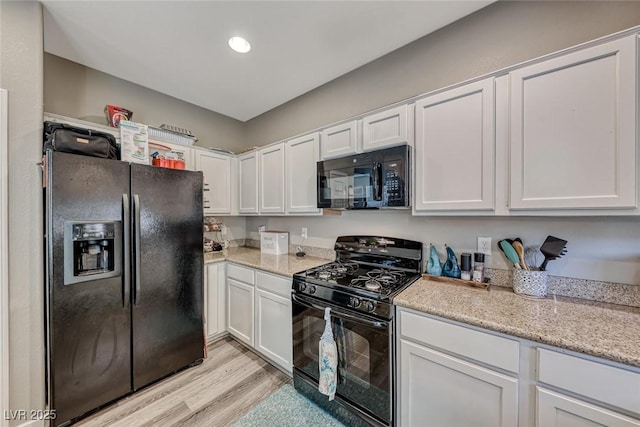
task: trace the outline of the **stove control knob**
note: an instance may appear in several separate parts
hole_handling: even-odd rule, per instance
[[[350,300],[350,305],[355,308],[357,308],[361,303],[360,299],[356,297],[351,297]]]
[[[371,301],[366,301],[364,304],[364,308],[369,312],[373,312],[375,308],[375,306],[373,302]]]
[[[313,285],[312,284],[309,288],[309,292],[310,294],[314,294],[316,291],[316,287]]]
[[[299,286],[299,290],[301,291],[305,291],[306,289],[306,284],[304,283],[300,283]]]

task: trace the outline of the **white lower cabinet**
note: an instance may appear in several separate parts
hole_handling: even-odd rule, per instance
[[[401,386],[400,395],[400,418],[402,426],[427,426],[450,427],[468,426],[487,427],[501,426],[505,427],[517,425],[517,396],[518,380],[508,376],[462,360],[409,341],[402,339],[400,347],[401,360],[400,381]]]
[[[207,340],[211,340],[226,331],[226,321],[225,317],[226,309],[226,305],[225,266],[225,262],[215,262],[217,263],[206,264],[204,277],[205,281],[205,299],[206,303],[205,310],[206,334]]]
[[[457,427],[462,426],[487,427],[516,427],[518,423],[518,384],[517,371],[518,349],[516,341],[461,327],[429,317],[400,309],[398,318],[400,325],[399,355],[397,370],[399,377],[399,426],[412,426]],[[502,373],[464,359],[478,360],[486,365],[500,367],[515,374]],[[490,347],[499,351],[486,351]],[[482,345],[483,340],[488,341],[487,345]]]
[[[228,329],[229,333],[242,342],[250,346],[254,346],[254,289],[253,285],[243,283],[233,279],[229,278],[227,280],[228,304],[227,308],[228,312]]]
[[[228,329],[229,333],[242,342],[250,346],[288,373],[292,373],[292,318],[290,294],[291,290],[291,278],[275,275],[258,270],[229,263],[227,271],[227,309]]]
[[[452,427],[462,426],[537,427],[640,427],[640,369],[629,366],[616,365],[608,361],[578,354],[574,355],[568,351],[484,330],[402,308],[397,308],[398,338],[396,342],[399,356],[397,361],[399,426]]]
[[[623,415],[589,403],[573,398],[537,386],[536,391],[536,427],[593,427],[597,426],[624,427],[636,427],[640,426],[640,421],[632,419]]]

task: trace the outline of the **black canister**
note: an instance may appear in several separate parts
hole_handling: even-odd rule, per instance
[[[464,280],[471,280],[472,263],[471,262],[471,254],[469,253],[462,253],[461,256],[461,261],[460,265],[461,273],[461,279]]]

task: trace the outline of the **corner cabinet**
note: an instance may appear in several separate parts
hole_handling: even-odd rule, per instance
[[[258,158],[259,214],[283,214],[286,212],[285,199],[285,179],[286,175],[285,166],[285,143],[278,143],[259,150],[257,154]]]
[[[637,148],[636,135],[637,105],[637,36],[632,35],[521,68],[510,73],[510,209],[554,210],[565,209],[631,209],[637,206]]]
[[[243,214],[258,214],[258,152],[254,151],[249,153],[240,155],[238,157],[238,213]]]
[[[201,150],[195,150],[195,170],[203,171],[203,203],[205,215],[226,214],[232,214],[232,163],[233,159],[229,156],[212,152]]]
[[[490,212],[494,209],[495,127],[494,90],[494,79],[490,78],[417,100],[415,106],[415,171],[414,214],[426,214],[439,211],[485,210]]]
[[[311,134],[289,140],[286,144],[286,164],[287,212],[290,214],[320,214],[320,209],[317,208],[317,163],[319,159],[319,147],[320,135],[318,131]]]

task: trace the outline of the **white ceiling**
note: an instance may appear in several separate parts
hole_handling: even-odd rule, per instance
[[[483,7],[493,1],[151,1],[43,1],[45,51],[202,107],[244,121],[265,112]],[[240,35],[250,40],[252,52],[242,55],[230,50],[226,42],[232,35]]]

